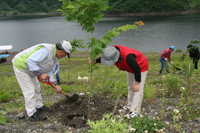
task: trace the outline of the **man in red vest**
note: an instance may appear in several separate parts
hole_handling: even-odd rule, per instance
[[[143,98],[143,90],[145,82],[147,76],[148,66],[148,61],[146,57],[139,51],[125,46],[119,45],[114,45],[113,47],[109,46],[103,50],[103,56],[95,60],[94,63],[101,63],[106,66],[109,66],[115,64],[119,69],[123,71],[127,71],[128,94],[128,103],[127,105],[123,107],[126,111],[130,111],[129,112],[126,116],[128,118],[133,118],[134,116],[138,116],[140,109],[141,111],[141,106]],[[89,58],[89,63],[91,63],[91,58]]]

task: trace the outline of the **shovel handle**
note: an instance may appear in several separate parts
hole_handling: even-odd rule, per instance
[[[49,81],[49,79],[48,77],[48,81],[44,81],[41,79],[38,80],[42,82],[42,83],[46,83],[50,84],[53,88],[57,90],[57,87]],[[61,93],[66,96],[68,97],[68,95],[64,92],[61,90]]]

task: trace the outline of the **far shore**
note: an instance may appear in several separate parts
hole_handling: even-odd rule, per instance
[[[158,12],[142,13],[123,13],[113,14],[109,14],[105,13],[103,17],[125,17],[140,16],[160,16],[175,15],[180,15],[187,14],[200,13],[200,10],[189,10],[187,11],[168,12]],[[60,16],[63,14],[58,12],[57,12],[54,12],[50,13],[30,13],[20,14],[6,15],[0,14],[0,17],[4,17],[17,16]]]

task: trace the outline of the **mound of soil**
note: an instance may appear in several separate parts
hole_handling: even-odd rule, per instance
[[[59,118],[60,118],[60,122],[65,125],[68,126],[75,128],[80,128],[89,126],[86,123],[88,119],[89,119],[93,121],[102,119],[102,116],[105,114],[109,113],[113,113],[114,109],[116,109],[115,114],[119,112],[117,111],[122,107],[118,104],[119,105],[115,107],[115,101],[105,96],[101,96],[95,95],[91,98],[89,103],[89,97],[86,95],[80,95],[78,100],[77,101],[72,99],[67,98],[58,102],[51,106],[52,111],[50,112],[46,112],[42,115],[48,116],[48,119]],[[90,107],[90,111],[88,109],[88,103]],[[90,112],[90,116],[89,113],[89,111]]]

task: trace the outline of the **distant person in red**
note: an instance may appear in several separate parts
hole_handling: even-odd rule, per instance
[[[7,55],[9,53],[7,49],[6,52]]]
[[[159,75],[163,73],[162,72],[165,66],[166,70],[166,72],[170,73],[169,72],[168,65],[166,61],[167,61],[167,58],[169,60],[172,65],[173,65],[173,63],[171,59],[171,52],[175,51],[175,46],[171,46],[170,48],[166,49],[162,52],[160,57],[159,60],[161,63],[161,68],[159,72]]]
[[[137,117],[141,109],[141,105],[143,100],[143,90],[145,82],[147,76],[148,66],[148,61],[144,54],[137,50],[125,46],[119,45],[115,45],[105,48],[103,51],[103,56],[95,60],[94,59],[94,63],[101,63],[106,66],[114,65],[115,64],[119,69],[123,71],[127,71],[128,94],[128,104],[123,107],[123,110],[128,111],[130,112],[124,117],[132,118],[136,116]],[[89,63],[91,63],[91,58],[89,58]]]
[[[190,45],[187,46],[187,48],[189,52],[190,59],[193,59],[193,63],[195,64],[194,69],[198,69],[198,63],[200,56],[199,48],[194,46],[190,44]]]

